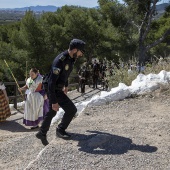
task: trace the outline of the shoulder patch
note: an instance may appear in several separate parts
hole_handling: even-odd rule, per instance
[[[59,74],[61,69],[56,67],[51,68],[53,69],[53,74],[59,75],[57,74]]]
[[[60,58],[61,61],[64,61],[66,58],[66,56],[62,55]]]

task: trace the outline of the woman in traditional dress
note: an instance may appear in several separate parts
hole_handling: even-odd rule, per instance
[[[0,81],[0,122],[4,121],[9,117],[10,117],[11,114],[9,106],[9,102],[7,94],[5,85]]]
[[[19,88],[20,91],[28,89],[30,90],[28,91],[25,103],[24,115],[23,122],[26,126],[32,126],[31,129],[33,129],[38,128],[38,124],[43,120],[44,114],[44,99],[45,95],[43,90],[42,89],[42,81],[43,77],[41,76],[36,68],[32,68],[30,71],[30,77],[27,79],[26,84],[26,85],[21,88]]]

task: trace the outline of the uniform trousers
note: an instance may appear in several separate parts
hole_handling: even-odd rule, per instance
[[[93,88],[97,88],[98,80],[98,76],[97,75],[93,75]]]
[[[81,79],[80,82],[81,93],[85,93],[85,84],[86,80],[85,79]]]
[[[59,105],[65,112],[62,119],[60,124],[58,125],[58,129],[63,130],[65,131],[75,115],[77,111],[77,109],[75,105],[74,104],[62,90],[58,90],[57,92],[56,90],[56,94],[57,100]],[[57,112],[53,110],[52,109],[52,103],[49,99],[49,111],[45,116],[44,120],[40,128],[40,132],[44,135],[46,135],[50,127],[51,122],[53,117],[55,116]]]

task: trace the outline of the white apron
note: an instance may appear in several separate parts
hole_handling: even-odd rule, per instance
[[[42,79],[43,79],[41,75],[37,75],[39,76],[34,80],[33,80],[30,78],[27,79],[26,84],[29,89],[25,103],[24,118],[23,123],[27,126],[36,126],[40,123],[39,122],[43,120],[43,109],[44,99],[42,95],[38,92],[35,92],[39,84],[42,83]]]

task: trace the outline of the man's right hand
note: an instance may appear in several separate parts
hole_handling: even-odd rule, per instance
[[[58,103],[54,103],[56,104],[52,104],[52,109],[57,112],[59,110],[59,106]]]

